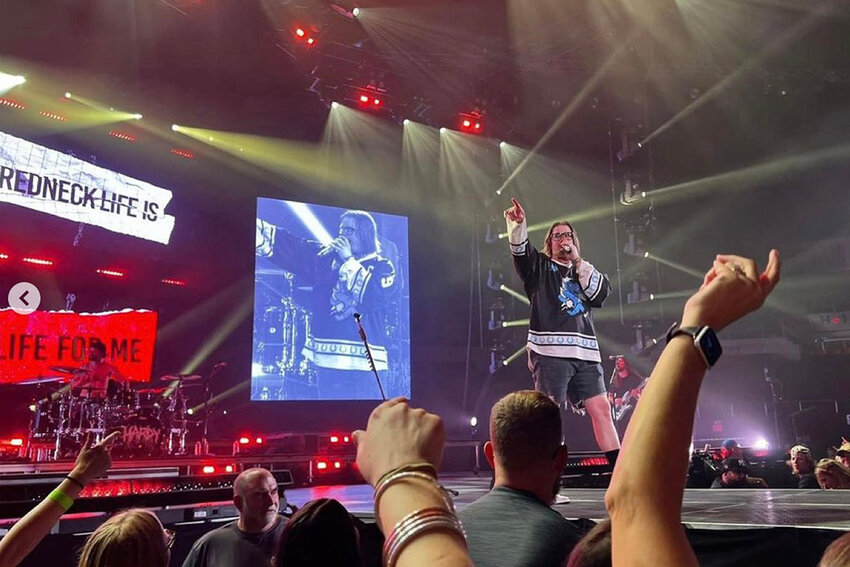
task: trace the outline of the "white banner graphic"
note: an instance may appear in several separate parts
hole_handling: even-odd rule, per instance
[[[111,231],[165,244],[169,243],[175,220],[173,216],[165,214],[165,210],[172,197],[172,191],[94,165],[71,156],[4,133],[0,132],[0,201],[24,207],[73,221],[101,227]]]

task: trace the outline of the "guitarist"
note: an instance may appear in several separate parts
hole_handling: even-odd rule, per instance
[[[623,421],[624,427],[628,422],[627,418],[633,409],[641,395],[647,379],[638,372],[635,368],[631,367],[625,357],[621,355],[610,357],[615,359],[615,366],[609,387],[609,396],[611,403],[612,413],[615,423]]]

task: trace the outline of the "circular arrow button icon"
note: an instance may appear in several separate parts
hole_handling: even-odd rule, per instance
[[[41,294],[37,287],[31,283],[27,282],[21,282],[14,285],[10,290],[8,294],[8,302],[12,310],[21,315],[28,315],[37,310],[41,301]]]

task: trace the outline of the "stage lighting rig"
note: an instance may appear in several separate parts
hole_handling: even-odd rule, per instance
[[[469,113],[460,113],[458,117],[458,128],[461,132],[478,135],[482,133],[484,129],[484,115],[477,110],[475,110]]]

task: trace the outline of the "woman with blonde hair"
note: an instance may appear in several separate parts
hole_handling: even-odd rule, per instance
[[[850,470],[840,462],[834,459],[825,458],[818,461],[815,467],[815,476],[819,484],[822,489],[850,489]]]
[[[77,567],[167,567],[170,559],[170,549],[174,539],[174,533],[164,529],[157,517],[148,511],[140,509],[131,509],[118,513],[102,524],[88,538],[82,549]]]

